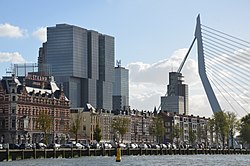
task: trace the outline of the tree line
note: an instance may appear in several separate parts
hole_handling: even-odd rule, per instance
[[[241,143],[250,144],[250,114],[247,115],[238,120],[236,114],[232,112],[219,111],[215,113],[208,121],[207,123],[202,126],[199,126],[195,133],[190,126],[188,131],[189,137],[189,144],[193,145],[196,141],[201,142],[202,139],[207,147],[208,141],[209,139],[211,144],[216,143],[217,145],[221,142],[224,148],[227,143],[227,145],[234,144],[233,140],[237,132],[239,136]],[[156,114],[153,118],[152,122],[149,127],[149,134],[156,138],[157,143],[164,143],[163,139],[166,131],[166,129],[164,125],[164,121],[161,114]],[[130,124],[130,119],[123,117],[115,117],[112,123],[112,127],[115,133],[120,136],[115,139],[119,138],[122,143],[123,137],[128,131]],[[38,124],[38,128],[43,132],[45,136],[44,143],[48,143],[47,135],[51,132],[52,126],[52,118],[45,112],[40,114],[37,120]],[[69,129],[69,132],[73,134],[77,143],[78,140],[78,136],[83,118],[81,114],[79,114],[73,119],[71,121]],[[173,124],[171,131],[171,141],[174,142],[174,140],[178,144],[183,135],[183,127]],[[101,130],[99,124],[95,128],[94,135],[94,139],[98,142],[102,139]]]
[[[231,112],[220,111],[216,113],[210,118],[206,124],[198,126],[196,132],[189,125],[189,132],[188,130],[189,140],[188,144],[193,145],[197,142],[204,142],[206,147],[207,147],[209,139],[211,144],[215,144],[217,145],[221,143],[223,147],[231,145],[232,147],[235,143],[234,142],[236,133],[240,133],[238,136],[240,143],[250,145],[250,114],[245,116],[238,120],[235,113]],[[157,142],[159,143],[163,142],[165,131],[164,123],[163,119],[160,114],[154,118],[153,122],[150,127],[150,133],[157,137]],[[170,135],[172,144],[174,141],[178,146],[183,136],[183,127],[178,124],[172,124],[172,127]]]

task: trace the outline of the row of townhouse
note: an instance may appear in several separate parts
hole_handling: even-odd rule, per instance
[[[100,127],[102,132],[102,142],[113,142],[118,134],[112,130],[112,125],[113,119],[117,117],[124,117],[130,119],[130,124],[127,132],[124,137],[124,142],[152,142],[154,141],[152,137],[149,133],[149,126],[152,120],[154,114],[150,112],[142,112],[135,110],[113,112],[101,109],[96,110],[88,103],[85,108],[70,108],[70,102],[65,95],[62,87],[59,89],[52,77],[37,75],[37,73],[29,73],[27,76],[17,77],[15,75],[3,77],[0,81],[0,143],[15,143],[19,144],[24,143],[33,143],[43,141],[45,137],[39,126],[38,120],[40,113],[45,112],[50,115],[52,122],[52,127],[51,132],[47,133],[49,138],[48,143],[58,143],[63,144],[70,140],[74,139],[74,136],[69,132],[70,124],[79,111],[83,116],[78,137],[80,141],[87,142],[94,142],[94,138],[93,136],[97,123]]]
[[[151,122],[154,115],[152,112],[144,112],[136,110],[122,111],[114,111],[116,112],[104,110],[101,109],[97,110],[90,105],[87,104],[85,108],[71,108],[71,119],[75,119],[79,116],[82,116],[82,121],[78,137],[79,142],[88,143],[95,143],[94,136],[93,137],[97,124],[100,128],[102,137],[101,142],[116,142],[119,140],[121,141],[120,135],[115,131],[113,130],[112,125],[114,118],[127,118],[130,122],[128,126],[127,125],[128,130],[126,134],[124,135],[123,140],[124,143],[132,143],[130,142],[139,143],[143,142],[147,143],[151,143],[155,141],[153,137],[149,132],[149,127]],[[71,135],[71,139],[74,140],[74,135]]]
[[[164,122],[164,126],[166,130],[164,137],[164,142],[168,142],[182,144],[205,144],[207,145],[212,141],[208,138],[210,138],[210,134],[208,128],[208,122],[209,118],[201,117],[192,115],[178,114],[171,112],[162,112],[160,113],[163,118]],[[176,127],[178,128],[180,132],[180,136],[178,139],[173,137],[173,131]],[[190,135],[192,134],[193,136]]]
[[[101,129],[101,133],[102,137],[101,142],[116,142],[119,135],[114,131],[112,127],[113,119],[118,118],[128,118],[130,122],[128,126],[128,131],[125,135],[123,139],[123,143],[147,143],[149,144],[156,143],[156,137],[151,135],[149,130],[150,126],[153,122],[153,118],[156,116],[161,116],[163,120],[164,124],[165,132],[163,138],[160,142],[165,143],[174,143],[178,142],[178,144],[204,144],[208,144],[209,142],[210,135],[207,128],[208,118],[190,115],[179,114],[168,112],[161,112],[158,114],[154,112],[133,110],[125,111],[112,112],[104,110],[96,110],[90,106],[86,108],[79,108],[71,109],[71,116],[78,116],[82,113],[83,119],[82,127],[79,132],[80,140],[87,143],[94,143],[95,141],[93,136],[94,134],[95,128],[98,124]],[[172,136],[172,131],[174,130],[174,126],[178,126],[181,132],[178,140]],[[191,131],[195,137],[193,143],[190,141],[190,137]],[[74,139],[73,135],[70,139]]]
[[[49,143],[55,142],[61,144],[73,139],[75,137],[69,132],[70,124],[76,115],[82,114],[81,124],[78,137],[80,141],[88,143],[95,142],[93,134],[97,125],[101,128],[102,142],[115,142],[118,135],[112,128],[113,119],[119,117],[128,118],[130,122],[128,129],[128,131],[122,140],[126,143],[134,142],[132,143],[156,143],[156,138],[150,135],[149,128],[152,123],[153,119],[157,114],[156,112],[132,110],[128,109],[124,111],[109,111],[101,109],[96,109],[89,104],[87,104],[85,108],[70,108],[70,102],[64,94],[63,88],[59,89],[52,77],[48,77],[36,75],[36,73],[31,73],[24,77],[17,77],[13,75],[9,77],[4,77],[0,82],[0,143],[32,143],[42,141],[44,138],[44,134],[39,127],[37,120],[41,112],[47,112],[52,118],[53,127],[49,134]],[[178,126],[183,130],[180,138],[180,143],[190,143],[190,128],[195,135],[201,135],[200,130],[206,126],[208,119],[203,117],[188,115],[183,115],[167,112],[160,112],[160,114],[163,118],[164,122],[165,132],[162,142],[172,142],[173,140],[171,133],[174,125]],[[197,136],[196,142],[200,143],[205,142],[205,137]],[[207,133],[207,138],[209,138],[209,133]]]

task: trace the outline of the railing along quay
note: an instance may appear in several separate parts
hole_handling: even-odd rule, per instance
[[[116,154],[116,150],[115,148],[109,149],[76,149],[62,148],[60,149],[27,149],[23,150],[17,149],[19,150],[6,149],[0,150],[0,161],[7,161],[27,159],[48,158],[72,158],[86,156],[115,156]],[[128,148],[124,148],[120,151],[122,155],[194,155],[201,154],[205,155],[228,154],[250,154],[250,149],[144,149],[140,148],[134,149]]]

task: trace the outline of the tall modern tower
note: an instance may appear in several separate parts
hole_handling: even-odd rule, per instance
[[[113,97],[113,110],[125,110],[129,108],[129,73],[128,69],[124,69],[126,68],[120,66],[120,62],[121,61],[117,62],[117,67],[115,67],[114,76]]]
[[[184,78],[181,73],[177,72],[170,72],[169,75],[169,84],[167,88],[167,96],[165,96],[161,97],[161,108],[163,111],[174,112],[187,115],[188,113],[188,85],[184,84],[183,85]]]
[[[112,101],[113,87],[113,83],[114,63],[114,38],[110,36],[104,35],[100,35],[99,38],[99,78],[97,82],[97,106],[98,108],[102,108],[110,110],[112,110]]]
[[[114,62],[114,37],[101,34],[97,32],[72,25],[64,24],[58,24],[54,27],[47,27],[47,42],[43,44],[43,47],[39,49],[39,65],[41,68],[45,64],[51,68],[51,73],[55,78],[56,82],[63,85],[65,94],[71,101],[71,107],[84,107],[88,103],[97,108],[101,108],[111,110],[112,108],[112,88],[107,88],[112,86],[112,77],[108,76],[113,74]],[[102,94],[101,96],[97,94]]]

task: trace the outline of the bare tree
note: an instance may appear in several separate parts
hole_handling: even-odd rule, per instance
[[[130,125],[130,120],[128,118],[122,117],[117,117],[113,119],[112,128],[120,134],[121,138],[121,142],[123,142],[124,136],[128,131],[129,123]]]
[[[83,115],[79,112],[80,113],[77,113],[73,116],[72,117],[70,121],[70,126],[69,131],[74,135],[76,143],[77,141],[78,143],[78,136],[80,133],[80,131],[83,119]]]
[[[37,119],[38,128],[44,133],[44,141],[42,141],[46,144],[48,144],[48,133],[50,133],[52,129],[52,120],[53,120],[49,114],[48,111],[42,111],[44,112],[40,112]]]
[[[149,131],[150,135],[155,136],[156,136],[157,140],[157,143],[161,143],[160,139],[161,141],[163,137],[165,132],[164,123],[164,122],[161,116],[157,115],[159,116],[154,117],[153,120],[152,124],[149,127]]]

